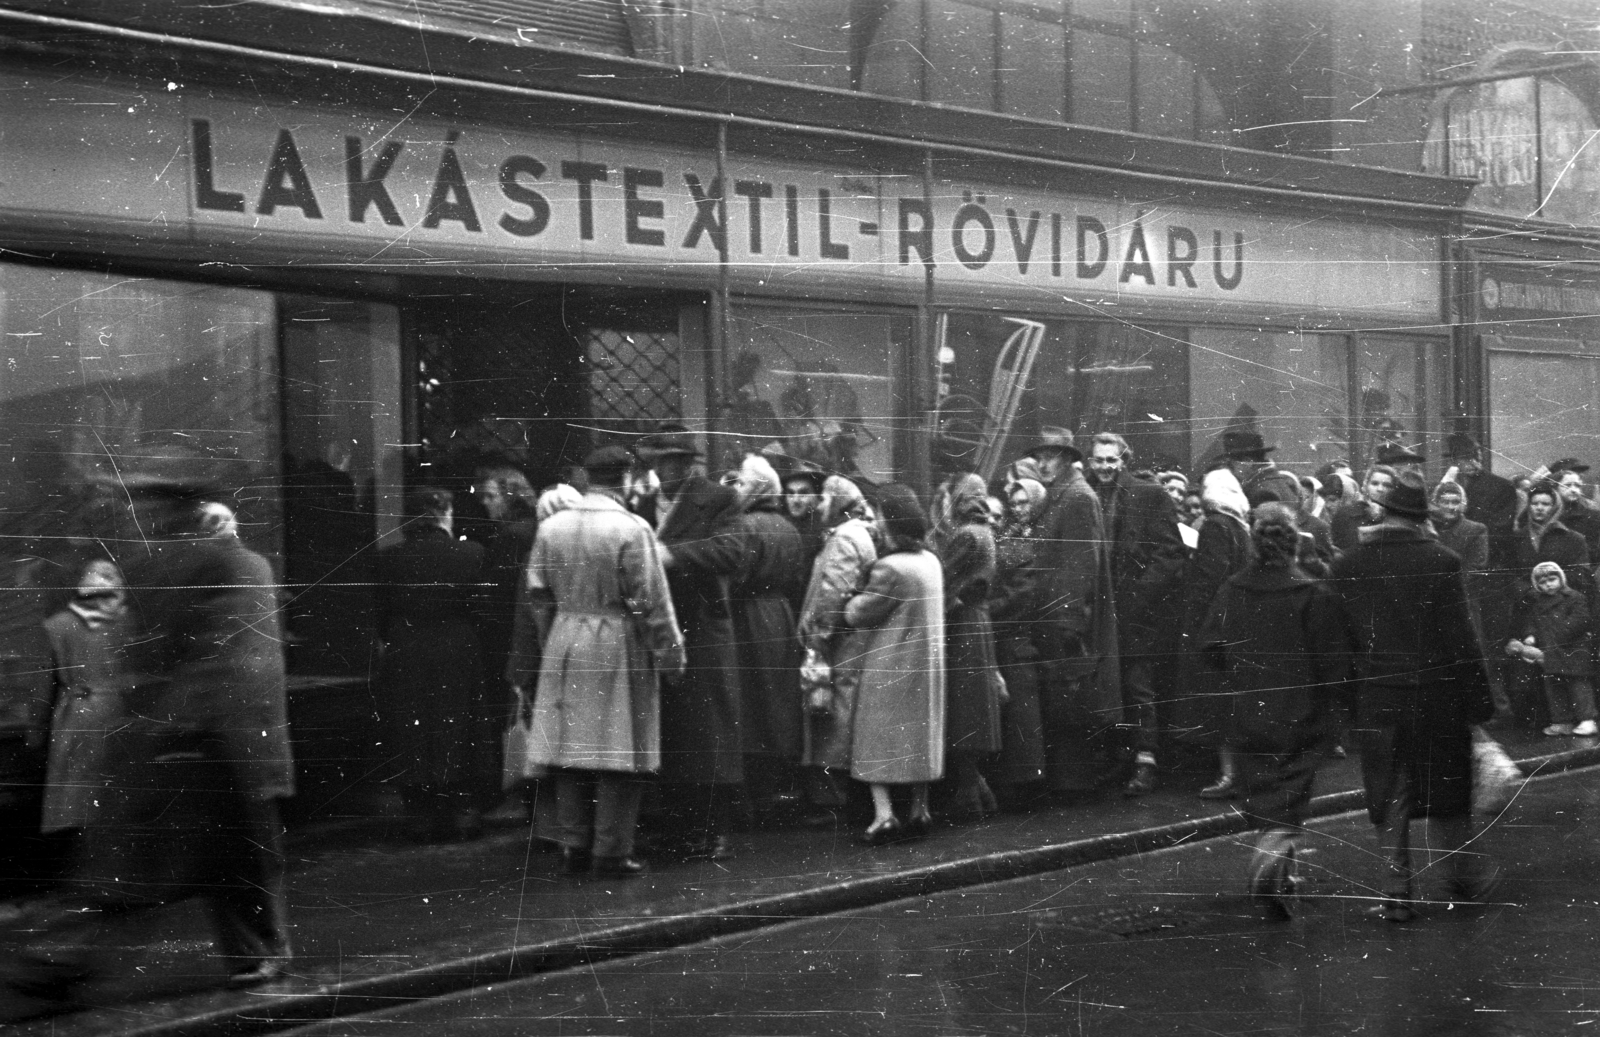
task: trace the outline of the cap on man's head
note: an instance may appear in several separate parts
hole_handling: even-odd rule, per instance
[[[680,424],[668,424],[662,426],[657,432],[642,438],[636,446],[636,452],[641,460],[651,463],[666,457],[679,456],[703,458],[705,454],[698,445],[693,434],[687,427]]]
[[[1567,471],[1582,474],[1590,470],[1590,466],[1576,458],[1567,457],[1556,460],[1549,465],[1549,471],[1554,476]]]
[[[631,467],[634,461],[634,455],[624,447],[615,444],[599,447],[589,452],[582,461],[582,468],[591,473],[624,471]]]
[[[1266,454],[1276,449],[1275,445],[1267,445],[1259,432],[1247,429],[1232,429],[1223,431],[1222,438],[1224,454],[1230,459],[1241,460],[1266,460]]]
[[[1461,460],[1478,459],[1481,454],[1481,446],[1472,435],[1462,432],[1451,433],[1446,439],[1445,448],[1445,458],[1452,460]]]
[[[1039,440],[1028,452],[1028,457],[1037,457],[1044,453],[1055,452],[1063,453],[1073,460],[1083,460],[1083,455],[1075,444],[1075,436],[1071,430],[1063,427],[1046,425],[1041,427]]]
[[[1391,442],[1386,442],[1379,449],[1376,459],[1377,463],[1392,466],[1422,463],[1426,460],[1425,456],[1413,449],[1402,444]]]

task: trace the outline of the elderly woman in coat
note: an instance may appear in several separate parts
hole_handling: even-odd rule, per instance
[[[976,819],[997,809],[997,803],[978,766],[1001,749],[1001,706],[1004,692],[995,652],[994,638],[987,603],[996,572],[996,543],[990,524],[986,486],[982,477],[971,473],[950,478],[938,491],[933,545],[943,565],[947,679],[946,739],[954,782],[949,808],[952,818]]]
[[[1301,536],[1295,512],[1282,503],[1266,503],[1255,509],[1252,531],[1253,560],[1245,570],[1229,578],[1216,597],[1200,635],[1203,660],[1219,673],[1227,704],[1227,741],[1243,769],[1254,773],[1240,784],[1250,791],[1242,810],[1261,832],[1250,868],[1249,888],[1270,918],[1286,920],[1295,886],[1294,859],[1310,804],[1316,748],[1327,734],[1337,686],[1347,678],[1352,654],[1351,634],[1339,600],[1330,589],[1307,574],[1298,564]]]
[[[642,873],[646,866],[634,856],[634,836],[642,790],[638,777],[658,770],[661,762],[659,676],[682,673],[684,649],[656,539],[645,521],[627,510],[621,488],[632,457],[620,447],[603,447],[584,459],[591,486],[579,505],[554,514],[540,526],[526,567],[529,606],[543,642],[531,737],[533,762],[554,770],[557,802],[556,839],[562,849],[562,873],[624,878]]]
[[[870,846],[926,835],[932,824],[928,806],[928,784],[942,777],[945,745],[945,648],[943,576],[939,560],[925,545],[929,523],[912,490],[894,483],[880,489],[879,505],[885,550],[872,566],[865,589],[851,597],[843,610],[846,624],[858,633],[852,640],[850,664],[858,673],[850,756],[852,777],[870,785],[876,815],[862,837]],[[908,819],[903,828],[893,810],[891,787],[909,784],[912,793]]]
[[[741,721],[748,793],[757,806],[773,806],[795,798],[795,769],[801,757],[803,720],[799,680],[800,652],[793,604],[804,574],[805,543],[784,509],[783,494],[777,473],[765,458],[752,453],[744,458],[734,483],[745,509],[739,520],[741,556],[730,589],[741,693]]]
[[[996,539],[997,572],[989,605],[994,631],[996,654],[1009,701],[1003,704],[1002,748],[989,776],[1001,787],[1002,796],[1015,800],[1023,789],[1041,783],[1045,776],[1046,756],[1040,701],[1039,653],[1034,643],[1035,623],[1040,614],[1042,586],[1034,568],[1039,532],[1038,521],[1046,502],[1046,486],[1029,476],[1015,479],[1008,489],[1007,516]]]
[[[824,481],[822,506],[827,533],[812,570],[797,627],[802,646],[815,652],[832,670],[832,694],[825,710],[808,709],[805,723],[802,764],[812,770],[811,797],[815,806],[833,809],[844,805],[843,795],[834,786],[827,771],[848,771],[850,764],[851,726],[855,707],[856,673],[847,663],[851,633],[845,621],[845,605],[862,586],[878,554],[871,507],[856,484],[840,476],[830,476]]]

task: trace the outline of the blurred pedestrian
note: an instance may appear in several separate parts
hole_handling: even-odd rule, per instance
[[[477,591],[483,564],[483,547],[454,537],[454,494],[440,487],[418,486],[409,493],[403,543],[380,550],[377,563],[378,604],[382,653],[376,692],[383,733],[382,751],[394,768],[392,781],[401,791],[418,838],[436,841],[472,839],[481,834],[481,814],[474,800],[480,792],[486,757],[499,755],[486,736],[485,717],[502,718],[504,709],[484,703],[481,651],[476,622]]]
[[[1249,872],[1249,888],[1270,918],[1288,918],[1295,888],[1294,861],[1303,835],[1315,772],[1315,750],[1329,732],[1338,687],[1348,678],[1351,661],[1351,633],[1337,596],[1299,566],[1301,536],[1295,512],[1287,505],[1271,501],[1254,510],[1252,529],[1253,560],[1245,570],[1230,577],[1216,596],[1198,639],[1204,662],[1221,675],[1221,691],[1227,698],[1227,741],[1238,760],[1241,786],[1249,791],[1241,810],[1260,832]]]
[[[639,441],[638,457],[659,479],[660,489],[644,518],[654,526],[688,657],[683,675],[665,677],[661,689],[661,831],[656,843],[664,853],[684,859],[727,859],[735,855],[730,838],[734,805],[744,781],[740,694],[729,585],[742,557],[739,494],[707,478],[703,465],[704,455],[692,434],[681,425],[672,425]]]
[[[830,812],[843,807],[846,801],[831,772],[848,772],[858,673],[848,662],[854,654],[850,644],[854,637],[845,620],[845,605],[863,587],[878,553],[871,507],[856,484],[839,475],[825,479],[822,507],[827,533],[812,570],[796,629],[803,647],[814,652],[831,669],[831,693],[824,709],[808,707],[805,721],[803,762],[811,805]]]
[[[556,804],[554,839],[562,848],[562,874],[625,878],[641,874],[647,867],[635,854],[635,831],[643,789],[641,780],[661,767],[659,677],[680,673],[685,650],[655,538],[647,523],[627,510],[622,487],[634,458],[621,447],[609,446],[592,451],[583,462],[590,486],[578,504],[554,512],[542,523],[527,564],[528,612],[542,647],[533,715],[533,761],[553,769]]]
[[[107,929],[138,918],[149,908],[194,896],[204,901],[230,987],[264,984],[285,975],[292,959],[284,894],[283,832],[276,801],[294,793],[294,769],[289,739],[277,581],[268,562],[233,535],[219,535],[206,506],[221,501],[206,477],[176,462],[149,472],[119,470],[116,490],[127,503],[126,534],[118,548],[127,586],[126,628],[111,662],[101,657],[85,675],[122,684],[124,710],[103,744],[102,796],[91,798],[69,875],[59,894],[40,907],[32,923],[32,941],[15,957],[8,984],[34,997],[57,1001],[93,974],[94,949],[123,945]],[[104,569],[90,588],[98,594],[112,578]]]
[[[730,591],[741,694],[741,724],[747,793],[758,814],[799,808],[798,768],[801,756],[803,712],[799,678],[801,651],[796,632],[794,601],[802,596],[797,587],[807,575],[804,540],[784,510],[784,498],[777,474],[764,456],[747,454],[738,469],[735,486],[744,509],[739,519],[741,553]]]
[[[941,562],[943,578],[947,710],[945,724],[947,756],[953,786],[946,811],[952,821],[972,821],[999,810],[997,802],[979,767],[1001,750],[1001,708],[1006,694],[996,655],[988,602],[996,572],[996,545],[989,514],[987,489],[981,476],[969,473],[949,478],[936,493],[933,547]]]
[[[878,507],[881,514],[883,551],[870,570],[866,587],[846,602],[844,622],[860,636],[851,640],[852,658],[845,663],[858,673],[850,754],[851,776],[871,787],[875,816],[861,838],[871,846],[926,835],[932,825],[928,801],[929,784],[941,778],[944,771],[946,687],[943,577],[939,559],[925,545],[930,523],[911,489],[892,483],[880,488]],[[892,786],[910,787],[910,806],[903,827],[894,812]]]
[[[1481,648],[1468,606],[1460,559],[1425,532],[1429,499],[1420,475],[1402,471],[1380,502],[1383,517],[1370,536],[1334,563],[1332,585],[1343,602],[1354,632],[1359,688],[1356,719],[1368,811],[1386,867],[1374,916],[1393,922],[1410,922],[1418,913],[1409,828],[1414,818],[1436,820],[1446,856],[1451,898],[1482,902],[1497,884],[1500,869],[1470,845],[1474,832],[1470,810],[1473,778],[1471,728],[1494,714]]]

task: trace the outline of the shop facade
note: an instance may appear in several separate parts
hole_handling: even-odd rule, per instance
[[[371,551],[396,537],[407,487],[436,482],[459,491],[463,532],[475,536],[470,486],[480,464],[510,460],[544,485],[595,446],[678,420],[708,435],[714,465],[768,445],[872,481],[904,480],[926,491],[946,472],[1020,457],[1043,425],[1125,434],[1142,462],[1199,471],[1229,428],[1254,428],[1278,447],[1274,458],[1305,474],[1338,457],[1362,466],[1383,439],[1431,446],[1458,400],[1443,306],[1443,242],[1455,226],[1458,182],[1310,162],[1300,185],[1215,178],[1216,149],[1196,144],[1197,170],[1124,168],[893,134],[354,66],[328,67],[233,53],[189,58],[180,43],[146,41],[161,57],[63,79],[57,64],[20,57],[3,71],[2,154],[0,427],[10,449],[0,489],[18,592],[7,605],[19,673],[28,665],[28,634],[74,544],[99,535],[117,471],[169,455],[204,459],[236,486],[243,537],[282,573],[292,666],[303,699],[322,694],[336,726],[372,708]]]

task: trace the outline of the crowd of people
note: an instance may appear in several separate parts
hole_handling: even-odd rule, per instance
[[[1116,791],[1139,798],[1167,780],[1166,755],[1186,744],[1216,755],[1216,778],[1193,792],[1237,803],[1261,831],[1248,881],[1270,916],[1287,915],[1295,888],[1294,862],[1319,760],[1356,749],[1385,868],[1375,914],[1398,923],[1416,916],[1410,822],[1438,821],[1455,896],[1483,900],[1499,872],[1471,843],[1472,744],[1478,724],[1537,713],[1550,737],[1597,734],[1593,688],[1600,511],[1583,493],[1584,464],[1568,457],[1516,484],[1485,471],[1477,442],[1453,434],[1444,479],[1429,487],[1417,452],[1390,444],[1359,482],[1342,462],[1303,478],[1275,464],[1259,432],[1226,432],[1221,456],[1201,477],[1139,467],[1123,437],[1102,431],[1081,448],[1069,430],[1052,427],[993,479],[958,472],[924,501],[907,485],[852,480],[774,451],[750,453],[715,480],[694,434],[672,425],[635,443],[594,449],[575,478],[538,492],[511,466],[481,470],[476,491],[496,526],[486,544],[457,535],[450,490],[413,487],[401,543],[378,552],[381,651],[373,685],[386,770],[422,840],[473,839],[487,810],[529,823],[567,876],[632,877],[657,861],[733,858],[739,825],[859,823],[858,839],[872,847],[926,836],[932,826]],[[46,623],[57,675],[43,825],[76,836],[70,879],[36,927],[45,935],[16,986],[48,995],[80,979],[102,924],[170,886],[206,897],[235,986],[277,977],[291,956],[282,912],[282,838],[274,803],[293,791],[277,608],[267,561],[244,547],[220,494],[180,482],[123,480],[129,535],[85,562],[71,602]],[[171,788],[205,789],[194,845],[150,842],[170,826]]]

